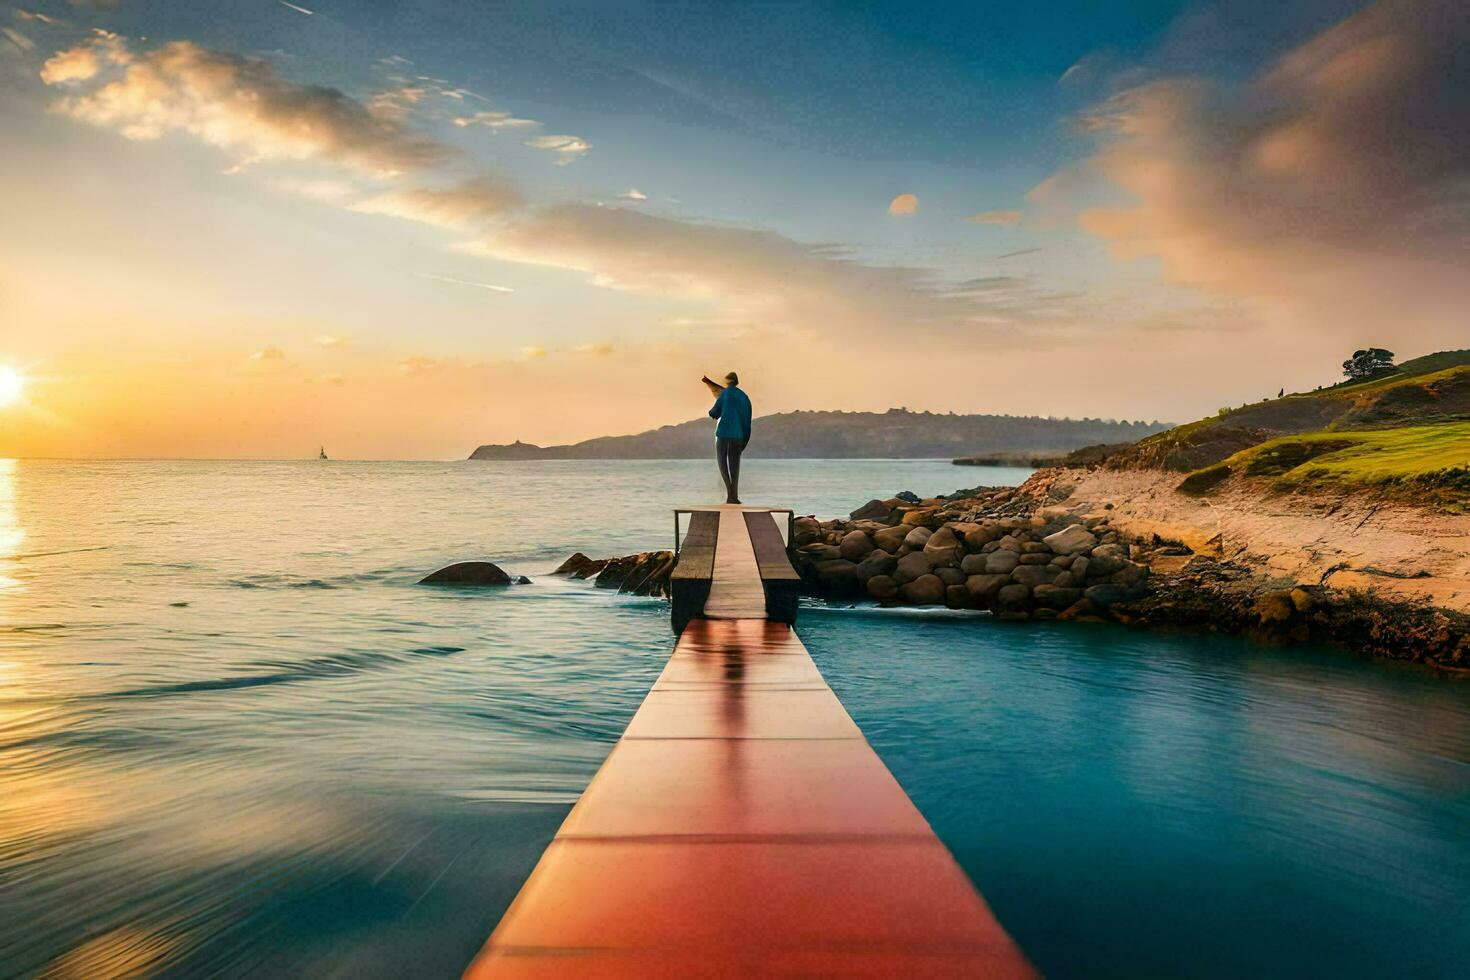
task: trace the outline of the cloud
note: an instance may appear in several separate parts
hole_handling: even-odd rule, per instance
[[[348,343],[347,339],[336,335],[322,334],[313,338],[313,343],[324,348],[337,348],[346,346]]]
[[[579,137],[568,135],[543,135],[524,140],[525,145],[535,149],[550,151],[558,156],[558,164],[565,164],[587,153],[592,147],[590,143]]]
[[[34,21],[48,25],[58,25],[66,23],[58,18],[52,17],[40,12],[16,8],[14,11],[15,16],[20,20],[30,22]]]
[[[268,62],[208,49],[183,40],[132,57],[121,76],[86,93],[64,97],[54,104],[55,110],[78,120],[117,130],[130,139],[152,140],[172,131],[184,131],[220,148],[243,154],[247,160],[326,160],[378,177],[421,169],[453,157],[451,148],[405,129],[398,121],[377,115],[336,89],[295,84],[281,77]]]
[[[623,199],[638,201],[643,201],[647,200],[647,195],[643,192],[635,188],[631,188],[617,196]]]
[[[279,348],[275,346],[267,346],[262,350],[252,353],[249,359],[255,362],[275,362],[284,361],[286,357],[285,353]]]
[[[369,100],[367,107],[373,114],[383,118],[400,121],[406,118],[414,106],[420,103],[429,93],[428,89],[418,86],[405,85],[398,88],[379,92]]]
[[[354,203],[349,208],[358,212],[391,216],[457,230],[475,227],[521,205],[523,201],[520,191],[507,181],[482,176],[447,188],[416,187],[392,190]]]
[[[2,27],[0,31],[6,38],[22,52],[29,52],[35,47],[35,43],[31,39],[17,31],[9,27]]]
[[[1022,216],[1020,211],[1012,210],[991,210],[968,216],[965,220],[972,223],[1001,226],[1014,226],[1020,223]]]
[[[399,370],[403,373],[411,375],[423,374],[439,370],[444,365],[440,360],[425,356],[412,356],[401,359],[398,363]]]
[[[913,215],[918,209],[918,197],[911,193],[903,193],[893,198],[888,207],[888,214],[898,216]]]
[[[615,351],[613,345],[608,343],[587,343],[579,345],[575,348],[576,353],[580,353],[604,356],[612,354]]]
[[[509,113],[500,111],[481,111],[467,116],[457,116],[452,121],[455,126],[462,128],[482,126],[493,130],[536,127],[541,124],[535,120],[515,117]]]
[[[845,250],[831,246],[802,244],[772,232],[670,219],[631,209],[566,203],[537,210],[495,225],[486,236],[461,246],[462,251],[503,260],[581,271],[599,285],[626,291],[720,303],[719,318],[850,339],[858,335],[893,337],[894,332],[938,332],[953,340],[995,340],[994,326],[1010,328],[1033,319],[1027,306],[1038,298],[1019,288],[1000,298],[960,294],[921,270],[859,263]]]
[[[535,359],[545,358],[549,352],[544,347],[537,345],[529,345],[521,348],[521,352],[526,358]]]
[[[314,11],[308,9],[289,2],[286,0],[278,0],[278,3],[298,13],[308,16],[314,16]]]
[[[459,285],[468,286],[501,293],[511,293],[515,292],[514,288],[502,285],[492,284],[449,276],[418,272],[413,274],[419,278]]]
[[[1080,214],[1081,227],[1110,243],[1117,257],[1157,257],[1167,279],[1226,294],[1264,299],[1325,324],[1363,331],[1430,323],[1425,329],[1449,331],[1452,318],[1463,329],[1463,310],[1470,297],[1470,279],[1462,272],[1470,258],[1470,127],[1470,6],[1459,0],[1386,0],[1367,8],[1281,57],[1245,87],[1228,87],[1197,78],[1166,78],[1121,92],[1083,116],[1082,123],[1101,143],[1089,166],[1131,197],[1132,203],[1088,208]]]
[[[68,82],[90,80],[101,70],[101,62],[92,46],[82,46],[58,52],[43,64],[40,74],[41,79],[49,86]]]

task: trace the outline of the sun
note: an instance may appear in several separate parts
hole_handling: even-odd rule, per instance
[[[23,396],[26,383],[25,377],[13,368],[0,364],[0,407],[7,407],[19,401]]]

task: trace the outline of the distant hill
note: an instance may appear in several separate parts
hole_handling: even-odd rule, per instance
[[[1056,454],[1099,443],[1130,442],[1169,428],[1169,423],[1057,419],[1024,416],[935,414],[892,409],[884,413],[801,411],[758,417],[747,456],[769,458],[950,458],[958,456]],[[520,442],[478,447],[469,458],[477,460],[571,459],[665,459],[704,458],[713,454],[713,421],[702,418],[633,435],[600,437],[569,445],[542,447]]]

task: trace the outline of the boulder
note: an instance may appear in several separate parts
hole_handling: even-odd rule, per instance
[[[1098,544],[1098,538],[1084,527],[1080,525],[1071,525],[1047,536],[1042,540],[1051,550],[1059,554],[1073,554],[1090,550]]]
[[[874,550],[875,545],[867,533],[861,530],[854,530],[849,532],[841,538],[839,549],[841,557],[850,561],[857,562],[861,560]]]
[[[801,517],[794,520],[792,544],[798,547],[818,540],[821,534],[821,525],[814,517]]]
[[[1087,576],[1092,579],[1098,579],[1105,578],[1120,570],[1127,564],[1127,560],[1110,554],[1098,554],[1098,548],[1088,560],[1086,571]]]
[[[1136,598],[1141,594],[1141,590],[1136,587],[1125,586],[1112,583],[1104,583],[1088,587],[1084,591],[1085,598],[1101,608]]]
[[[951,528],[946,526],[938,529],[927,539],[923,550],[929,556],[936,566],[945,566],[958,565],[960,559],[964,554],[964,549],[960,539]]]
[[[925,527],[914,527],[905,537],[903,543],[912,550],[916,550],[923,549],[934,532],[930,529]]]
[[[891,576],[898,566],[898,559],[884,551],[880,549],[874,549],[857,566],[857,576],[859,581],[864,583],[876,576]]]
[[[878,575],[867,580],[866,587],[868,595],[877,600],[886,600],[891,599],[897,595],[898,587],[892,578],[886,575]]]
[[[890,513],[892,508],[882,500],[874,499],[850,513],[850,518],[854,520],[870,519],[879,520],[886,520]]]
[[[966,574],[957,567],[951,566],[936,569],[934,574],[940,578],[947,586],[962,585],[966,579]]]
[[[1037,566],[1041,565],[1052,566],[1051,558],[1049,554],[1031,553],[1027,554],[1022,554],[1019,558],[1020,565],[1030,565]]]
[[[1041,584],[1034,587],[1032,591],[1034,600],[1041,606],[1057,610],[1066,609],[1083,598],[1083,593],[1081,589],[1060,586],[1052,584]]]
[[[576,552],[554,570],[552,574],[559,575],[569,575],[576,578],[585,579],[598,573],[607,563],[607,559],[595,560],[580,552]]]
[[[512,584],[512,578],[494,563],[483,561],[468,561],[455,563],[435,571],[421,580],[419,584],[464,586],[471,587],[502,586]]]
[[[967,577],[966,587],[972,598],[977,604],[988,603],[1002,587],[1008,583],[1009,577],[1005,575],[978,574]]]
[[[902,546],[907,535],[913,532],[909,527],[897,526],[873,533],[874,540],[877,547],[891,554],[898,552]]]
[[[946,587],[944,583],[938,576],[931,574],[926,574],[902,586],[901,591],[904,598],[910,603],[924,605],[942,602],[946,593]]]
[[[971,575],[984,574],[988,556],[980,554],[968,554],[961,560],[960,567],[966,575]]]
[[[904,513],[901,520],[901,524],[916,526],[928,526],[933,523],[935,508],[915,508]]]
[[[841,559],[842,555],[841,550],[838,546],[819,542],[806,545],[798,549],[799,553],[814,562],[820,562]]]
[[[1104,621],[1100,615],[1103,609],[1084,597],[1068,607],[1059,614],[1058,619],[1064,621],[1100,622]]]
[[[963,585],[951,585],[946,588],[945,604],[949,609],[964,609],[969,603],[969,594]]]
[[[1131,562],[1125,562],[1124,566],[1108,578],[1110,582],[1126,586],[1132,586],[1137,585],[1145,581],[1148,575],[1148,568]]]
[[[900,585],[911,583],[919,578],[932,572],[933,568],[931,559],[924,552],[913,552],[898,559],[895,570],[892,574],[894,581]]]
[[[1070,572],[1066,570],[1062,570],[1052,581],[1051,585],[1064,588],[1070,588],[1074,586],[1075,581]]]
[[[1024,555],[1046,555],[1050,561],[1051,549],[1047,545],[1037,541],[1027,541],[1022,543],[1021,552]]]
[[[850,594],[860,591],[857,573],[857,564],[843,559],[836,559],[815,563],[815,571],[819,581],[826,589],[839,594]]]
[[[1010,577],[1012,582],[1034,587],[1041,584],[1053,582],[1059,572],[1050,566],[1020,565],[1012,572]]]
[[[1017,554],[1021,553],[1021,547],[1022,541],[1014,535],[1008,534],[999,539],[999,548],[1005,550],[1010,551]]]
[[[1074,580],[1080,584],[1084,581],[1089,572],[1090,560],[1088,556],[1084,555],[1077,555],[1068,568]]]
[[[1016,569],[1019,564],[1019,557],[1016,553],[1006,550],[998,550],[986,556],[985,570],[986,574],[1008,574]]]
[[[996,607],[1002,611],[1016,611],[1024,609],[1030,599],[1031,589],[1023,584],[1009,584],[1002,587],[996,594]]]
[[[1002,534],[999,528],[993,525],[976,526],[973,530],[967,530],[964,534],[964,540],[968,549],[976,551],[988,544],[999,539]]]
[[[595,583],[600,587],[609,588],[617,587],[620,593],[661,596],[669,594],[671,576],[677,561],[672,552],[668,551],[642,553],[610,562],[598,576]]]
[[[912,504],[916,504],[920,503],[920,499],[914,492],[905,490],[895,494],[895,498],[906,503]]]

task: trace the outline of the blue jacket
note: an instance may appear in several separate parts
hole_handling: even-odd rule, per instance
[[[752,413],[751,403],[747,395],[737,387],[732,385],[724,389],[719,395],[709,412],[709,416],[719,420],[715,433],[717,438],[730,438],[748,441],[751,433]]]

